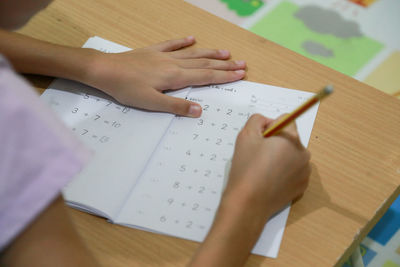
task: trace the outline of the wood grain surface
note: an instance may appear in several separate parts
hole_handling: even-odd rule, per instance
[[[229,49],[236,60],[246,60],[248,67],[247,80],[295,89],[315,92],[328,83],[335,85],[335,93],[320,105],[308,148],[312,153],[313,170],[309,187],[303,198],[292,206],[278,258],[272,259],[252,255],[246,266],[340,266],[383,214],[400,193],[400,101],[375,89],[317,63],[179,0],[160,1],[120,0],[116,1],[96,0],[56,0],[19,32],[47,41],[65,45],[79,47],[90,37],[96,35],[132,48],[142,47],[162,41],[192,35],[197,38],[197,47]],[[198,243],[114,225],[100,218],[70,209],[70,213],[81,235],[97,259],[105,266],[184,266],[198,247]],[[40,92],[47,86],[51,79],[44,77],[28,76]]]

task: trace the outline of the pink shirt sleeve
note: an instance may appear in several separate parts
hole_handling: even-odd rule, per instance
[[[83,146],[55,116],[51,110],[43,104],[29,84],[16,74],[13,71],[5,59],[0,54],[0,252],[12,242],[35,218],[39,214],[51,203],[61,190],[82,168],[91,155]]]

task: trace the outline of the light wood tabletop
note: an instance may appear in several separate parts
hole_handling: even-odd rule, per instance
[[[328,83],[335,85],[335,93],[320,105],[308,148],[312,153],[313,170],[309,187],[302,199],[292,206],[278,257],[274,259],[251,255],[247,266],[340,266],[381,217],[400,192],[400,101],[375,89],[321,65],[252,33],[240,28],[182,1],[176,0],[163,1],[159,0],[149,1],[127,0],[112,1],[100,0],[57,0],[19,32],[54,43],[79,47],[90,37],[96,35],[132,48],[144,47],[161,41],[192,35],[197,39],[197,47],[229,49],[235,59],[246,60],[248,67],[247,80],[284,87],[315,92]],[[70,213],[80,233],[95,256],[104,266],[184,266],[197,248],[198,243],[110,224],[106,220],[71,209]],[[50,78],[29,76],[31,80],[41,92],[49,83]]]

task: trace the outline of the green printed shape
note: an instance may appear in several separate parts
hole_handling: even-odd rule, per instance
[[[261,19],[249,29],[251,31],[263,37],[327,66],[345,74],[352,76],[382,49],[383,45],[377,41],[365,36],[359,37],[343,38],[339,38],[331,34],[320,34],[309,29],[301,20],[297,19],[294,15],[300,8],[295,4],[285,1],[280,4],[273,10]],[[303,44],[307,41],[311,41],[316,42],[333,51],[333,57],[324,57],[320,55],[315,55],[311,54],[303,48]]]
[[[389,260],[385,262],[382,267],[400,267],[400,265],[390,260]]]
[[[227,4],[229,9],[234,10],[237,14],[238,15],[243,17],[250,16],[264,4],[263,1],[259,0],[219,0]]]

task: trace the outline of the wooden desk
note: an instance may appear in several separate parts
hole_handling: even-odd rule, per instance
[[[278,259],[251,256],[247,266],[340,266],[383,214],[400,192],[400,101],[370,87],[224,21],[182,1],[175,0],[142,1],[70,0],[66,1],[56,1],[20,31],[28,35],[52,42],[73,46],[80,46],[90,37],[96,35],[133,48],[146,46],[161,41],[191,35],[197,36],[198,47],[224,48],[230,50],[236,59],[245,59],[248,64],[247,80],[309,91],[316,91],[327,83],[335,84],[336,93],[320,106],[312,134],[309,147],[312,152],[313,171],[309,188],[302,200],[295,204],[291,210]],[[71,215],[79,231],[98,260],[106,266],[184,266],[198,245],[197,243],[113,225],[100,218],[71,210]],[[40,88],[46,86],[47,79],[35,79]]]

